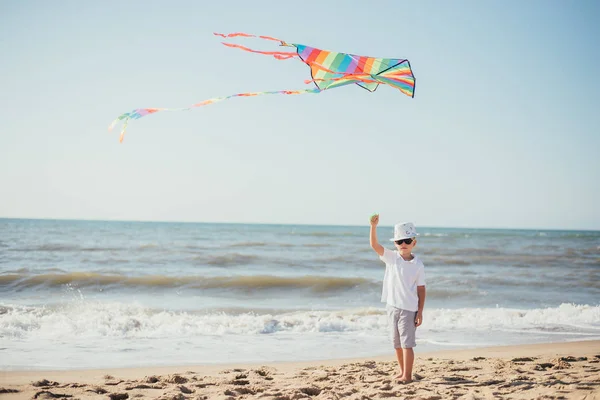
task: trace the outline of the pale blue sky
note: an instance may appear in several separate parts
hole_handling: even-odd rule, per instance
[[[385,226],[407,219],[424,226],[586,229],[600,229],[600,76],[600,3],[595,1],[306,1],[232,1],[3,1],[0,8],[0,217],[103,219],[324,224],[366,224],[370,213],[378,211]],[[252,32],[326,49],[370,56],[410,59],[417,81],[414,100],[387,86],[372,94],[353,85],[314,95],[235,99],[190,112],[160,113],[131,123],[124,144],[118,144],[118,132],[107,133],[107,126],[119,114],[140,107],[184,107],[208,98],[240,92],[306,88],[309,68],[297,60],[280,61],[222,46],[213,32]],[[267,43],[247,40],[235,42],[251,47],[276,50]]]

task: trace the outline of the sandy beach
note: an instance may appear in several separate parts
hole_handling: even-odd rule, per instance
[[[136,398],[181,399],[268,399],[286,400],[307,399],[375,399],[392,398],[415,399],[600,399],[600,341],[580,341],[576,342],[481,348],[465,350],[422,353],[417,351],[415,365],[415,381],[407,385],[394,381],[397,365],[392,355],[384,357],[259,365],[214,365],[91,370],[40,371],[4,371],[0,373],[0,393],[2,399],[97,398],[121,399]]]

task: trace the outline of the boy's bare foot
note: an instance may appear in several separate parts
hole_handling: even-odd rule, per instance
[[[394,378],[398,380],[403,378],[403,371],[399,371],[401,372],[394,377]]]
[[[413,382],[413,380],[409,378],[402,376],[398,378],[398,383],[403,384],[408,384]]]

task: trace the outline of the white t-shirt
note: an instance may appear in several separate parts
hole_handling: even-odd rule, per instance
[[[409,311],[418,311],[418,303],[417,286],[425,286],[424,264],[415,256],[411,261],[405,261],[401,256],[398,251],[392,251],[384,248],[384,254],[379,258],[386,264],[381,301],[391,306]]]

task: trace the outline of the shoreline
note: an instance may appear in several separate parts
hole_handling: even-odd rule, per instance
[[[77,398],[98,397],[99,392],[128,394],[132,397],[160,397],[171,399],[197,398],[202,393],[209,398],[226,398],[231,400],[243,394],[243,398],[268,398],[267,393],[291,391],[288,398],[292,400],[299,386],[315,387],[314,393],[329,390],[332,396],[319,398],[336,398],[335,391],[351,385],[356,392],[369,396],[370,391],[382,392],[376,386],[387,388],[384,392],[402,396],[406,388],[425,390],[437,390],[443,398],[452,395],[448,390],[455,390],[457,394],[465,391],[478,398],[506,393],[509,398],[529,398],[551,393],[559,384],[569,399],[571,394],[598,396],[586,398],[600,398],[600,340],[592,340],[435,351],[419,353],[417,348],[415,352],[415,376],[419,379],[408,385],[401,385],[392,380],[397,365],[393,349],[385,356],[314,361],[222,364],[66,370],[34,370],[0,371],[0,390],[4,399],[31,398],[43,392],[72,395]],[[330,384],[345,376],[339,389]],[[523,397],[517,392],[529,387]],[[569,383],[578,373],[579,380]],[[443,379],[450,380],[443,385]],[[514,384],[516,378],[520,383]],[[286,394],[278,397],[284,399]]]

